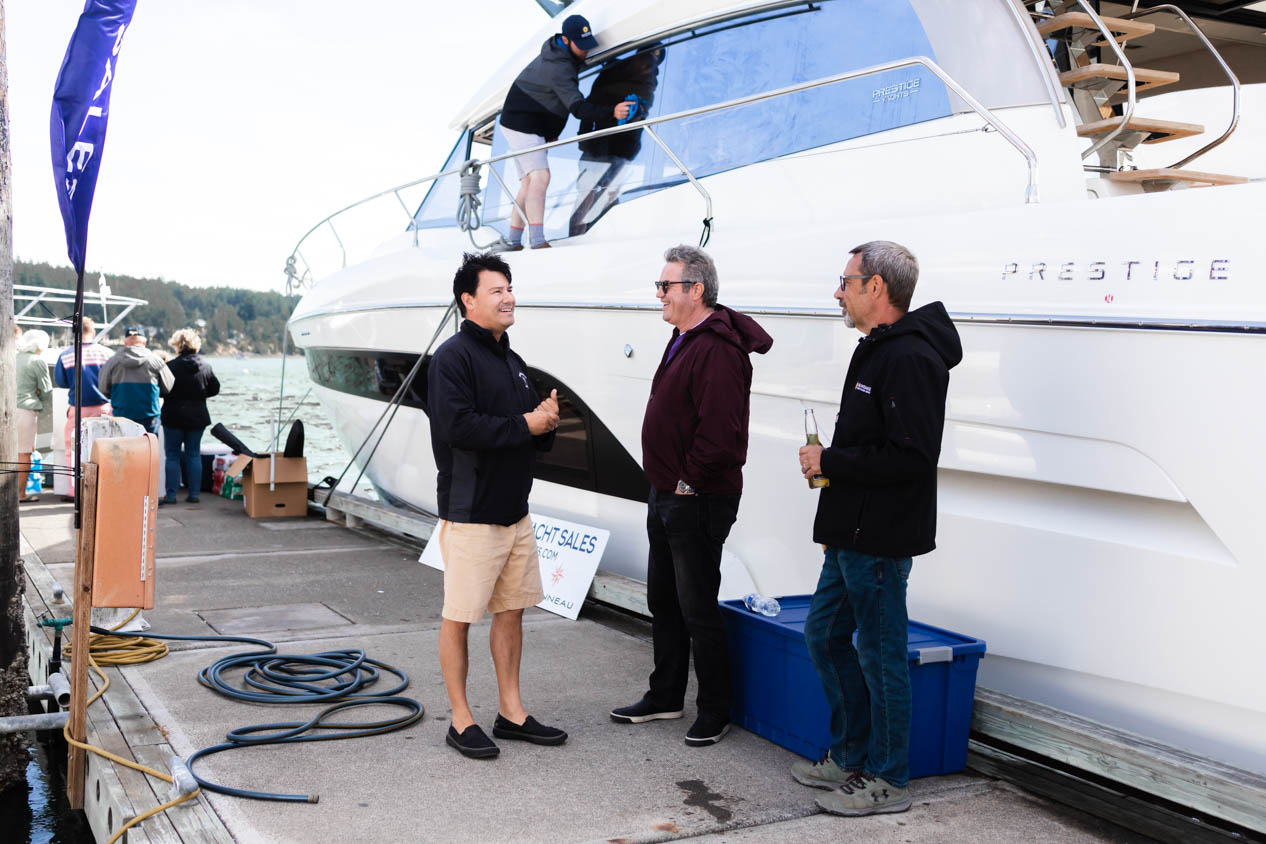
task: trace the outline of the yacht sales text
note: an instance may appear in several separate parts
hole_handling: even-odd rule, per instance
[[[540,543],[549,544],[572,549],[590,555],[595,550],[598,537],[590,534],[566,529],[559,526],[540,523],[535,526],[536,540]]]

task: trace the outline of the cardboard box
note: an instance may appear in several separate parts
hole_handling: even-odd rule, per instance
[[[719,604],[727,626],[733,676],[732,721],[811,760],[821,759],[830,745],[829,710],[823,688],[808,654],[803,632],[811,595],[779,597],[782,612],[772,619],[748,611],[741,600],[724,601]],[[908,652],[912,700],[912,728],[909,747],[910,777],[921,777],[951,773],[965,769],[977,667],[986,650],[985,641],[910,620],[908,626]]]
[[[308,489],[307,484],[308,478],[305,458],[286,458],[279,451],[267,457],[255,458],[243,455],[237,458],[228,469],[229,476],[241,476],[244,495],[244,509],[250,518],[303,517],[307,514]]]

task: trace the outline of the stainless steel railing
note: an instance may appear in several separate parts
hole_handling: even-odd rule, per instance
[[[1107,145],[1125,130],[1134,113],[1137,100],[1137,88],[1134,70],[1116,38],[1091,6],[1087,0],[1076,0],[1083,11],[1090,17],[1113,50],[1127,75],[1127,100],[1119,123],[1114,129],[1093,143],[1081,155],[1083,160]]]
[[[1238,79],[1225,60],[1194,21],[1180,8],[1171,4],[1163,4],[1125,15],[1125,19],[1138,19],[1159,12],[1169,12],[1179,17],[1200,41],[1221,67],[1232,84],[1232,117],[1229,125],[1220,137],[1169,167],[1180,168],[1222,143],[1233,133],[1238,124],[1240,109],[1240,92]]]
[[[457,166],[377,193],[342,208],[319,221],[300,238],[290,256],[308,263],[300,251],[308,238],[324,226],[328,226],[338,242],[346,266],[346,253],[333,222],[336,217],[388,195],[395,195],[407,214],[408,209],[400,195],[401,191],[443,178],[536,152],[621,133],[646,130],[702,196],[707,207],[707,218],[712,216],[710,196],[694,175],[653,130],[656,125],[687,119],[906,67],[922,66],[928,70],[1010,143],[1026,159],[1028,175],[1024,201],[1029,204],[1039,202],[1039,195],[1036,154],[1025,142],[932,60],[922,55],[888,62],[696,108],[607,128],[482,159],[470,159]],[[299,274],[292,260],[287,260],[288,294],[310,273]],[[514,200],[514,196],[497,174],[501,188]],[[408,214],[411,227],[414,217]],[[415,245],[418,230],[414,227]]]

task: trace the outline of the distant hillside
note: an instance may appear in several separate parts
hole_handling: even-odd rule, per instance
[[[125,323],[141,325],[151,338],[150,348],[166,348],[167,338],[178,328],[191,327],[199,331],[204,341],[204,354],[243,353],[275,354],[280,352],[284,326],[298,299],[273,292],[264,292],[228,287],[194,287],[158,278],[137,278],[106,273],[107,283],[112,294],[145,299],[148,303],[129,314]],[[14,284],[74,289],[75,275],[72,268],[16,260],[14,264]],[[97,289],[98,269],[86,273],[86,314],[96,319],[101,308],[91,306],[92,295]],[[50,306],[56,316],[70,318],[70,306]],[[122,333],[117,328],[113,335],[121,339]]]

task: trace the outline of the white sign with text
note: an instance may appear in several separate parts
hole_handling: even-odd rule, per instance
[[[575,621],[595,574],[609,538],[609,531],[564,520],[530,514],[536,539],[542,584],[545,597],[537,606]],[[444,565],[438,542],[439,522],[419,559],[421,563],[443,571]]]

